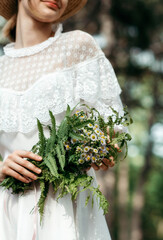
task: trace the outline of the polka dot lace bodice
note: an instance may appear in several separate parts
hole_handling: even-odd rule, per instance
[[[0,60],[0,88],[6,88],[18,91],[22,91],[26,90],[32,86],[42,75],[66,68],[68,68],[93,57],[97,55],[98,50],[93,43],[91,38],[87,34],[80,31],[75,31],[61,34],[62,25],[60,24],[54,37],[51,37],[47,40],[40,44],[31,47],[18,49],[14,49],[14,43],[8,44],[4,49],[5,55]]]
[[[0,131],[3,130],[7,132],[15,132],[19,131],[24,133],[32,131],[37,125],[36,117],[46,124],[49,120],[49,115],[48,110],[50,110],[55,114],[59,114],[66,110],[67,104],[73,106],[82,99],[87,103],[96,107],[106,118],[111,112],[109,105],[122,112],[122,105],[119,96],[121,92],[118,82],[113,69],[109,61],[91,35],[79,30],[62,33],[62,25],[60,24],[55,27],[55,36],[49,38],[45,41],[31,47],[16,49],[14,47],[14,43],[7,44],[4,48],[5,55],[0,57]]]

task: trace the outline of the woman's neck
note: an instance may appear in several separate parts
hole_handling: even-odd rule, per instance
[[[51,35],[52,37],[52,23],[48,23],[40,22],[36,20],[29,16],[22,10],[23,11],[19,11],[19,13],[17,17],[16,34],[15,48],[20,48],[29,47],[40,43],[44,41],[50,37]]]

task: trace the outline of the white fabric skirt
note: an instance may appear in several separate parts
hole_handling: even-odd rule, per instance
[[[95,198],[93,209],[91,205],[91,201],[85,208],[85,202],[88,192],[84,192],[80,193],[76,202],[77,203],[72,202],[70,195],[68,195],[63,198],[56,201],[57,195],[54,195],[52,187],[50,187],[44,211],[43,221],[40,226],[40,217],[38,211],[31,211],[36,204],[39,199],[40,195],[40,189],[38,185],[34,190],[29,191],[23,195],[15,195],[11,194],[11,191],[0,188],[0,240],[66,240],[111,240],[110,234],[108,228],[103,211],[99,208]],[[95,176],[94,171],[91,169],[88,174]],[[95,179],[94,185],[97,186],[97,182]]]

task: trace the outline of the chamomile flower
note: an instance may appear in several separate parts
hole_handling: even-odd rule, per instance
[[[83,129],[83,131],[86,135],[88,131],[87,129]]]
[[[101,139],[100,141],[102,145],[106,145],[106,143],[105,139]]]
[[[76,114],[78,114],[82,111],[78,110],[77,109]]]
[[[85,145],[84,152],[88,152],[90,149],[87,145],[86,147]]]
[[[105,136],[103,135],[102,134],[101,139],[105,139]]]
[[[101,150],[100,149],[100,154],[103,155],[105,153]]]
[[[96,141],[97,139],[97,135],[95,134],[91,134],[91,136],[90,136],[92,141]]]
[[[79,159],[78,161],[81,165],[82,163],[83,165],[84,161],[83,159]]]
[[[76,111],[75,114],[77,117],[79,115],[81,111]]]
[[[79,117],[81,120],[85,119],[85,117],[86,116],[82,115]]]
[[[94,153],[98,153],[98,149],[94,148],[93,151]]]
[[[95,156],[92,156],[92,162],[96,162],[96,160],[97,160]]]
[[[99,127],[99,126],[100,125],[96,124],[94,125],[97,130]]]
[[[76,150],[80,152],[81,151],[83,150],[78,146],[77,146]]]
[[[96,158],[99,159],[100,159],[100,154],[96,154]]]
[[[71,143],[75,144],[77,141],[76,139],[71,139]]]
[[[81,156],[82,159],[86,158],[86,153],[82,153]]]
[[[95,129],[95,133],[98,135],[100,135],[100,133],[99,129]]]
[[[90,128],[93,128],[93,126],[90,122],[87,126]]]
[[[109,150],[109,147],[106,147],[106,151],[109,152],[110,148]]]
[[[89,155],[86,156],[86,161],[90,161],[91,160],[91,156]]]
[[[70,150],[70,148],[71,150],[70,145],[65,145],[66,149],[66,150]]]
[[[89,136],[92,134],[91,130],[90,132],[89,130],[86,135]]]
[[[104,151],[106,150],[106,147],[105,146],[101,146],[101,150]]]

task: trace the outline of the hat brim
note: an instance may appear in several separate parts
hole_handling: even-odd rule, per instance
[[[84,7],[87,2],[87,0],[69,0],[68,5],[64,13],[61,17],[61,18],[56,21],[58,21],[62,22],[72,16],[76,14],[80,9]],[[0,15],[4,17],[7,21],[8,20],[17,12],[17,1],[15,0],[0,0]]]

